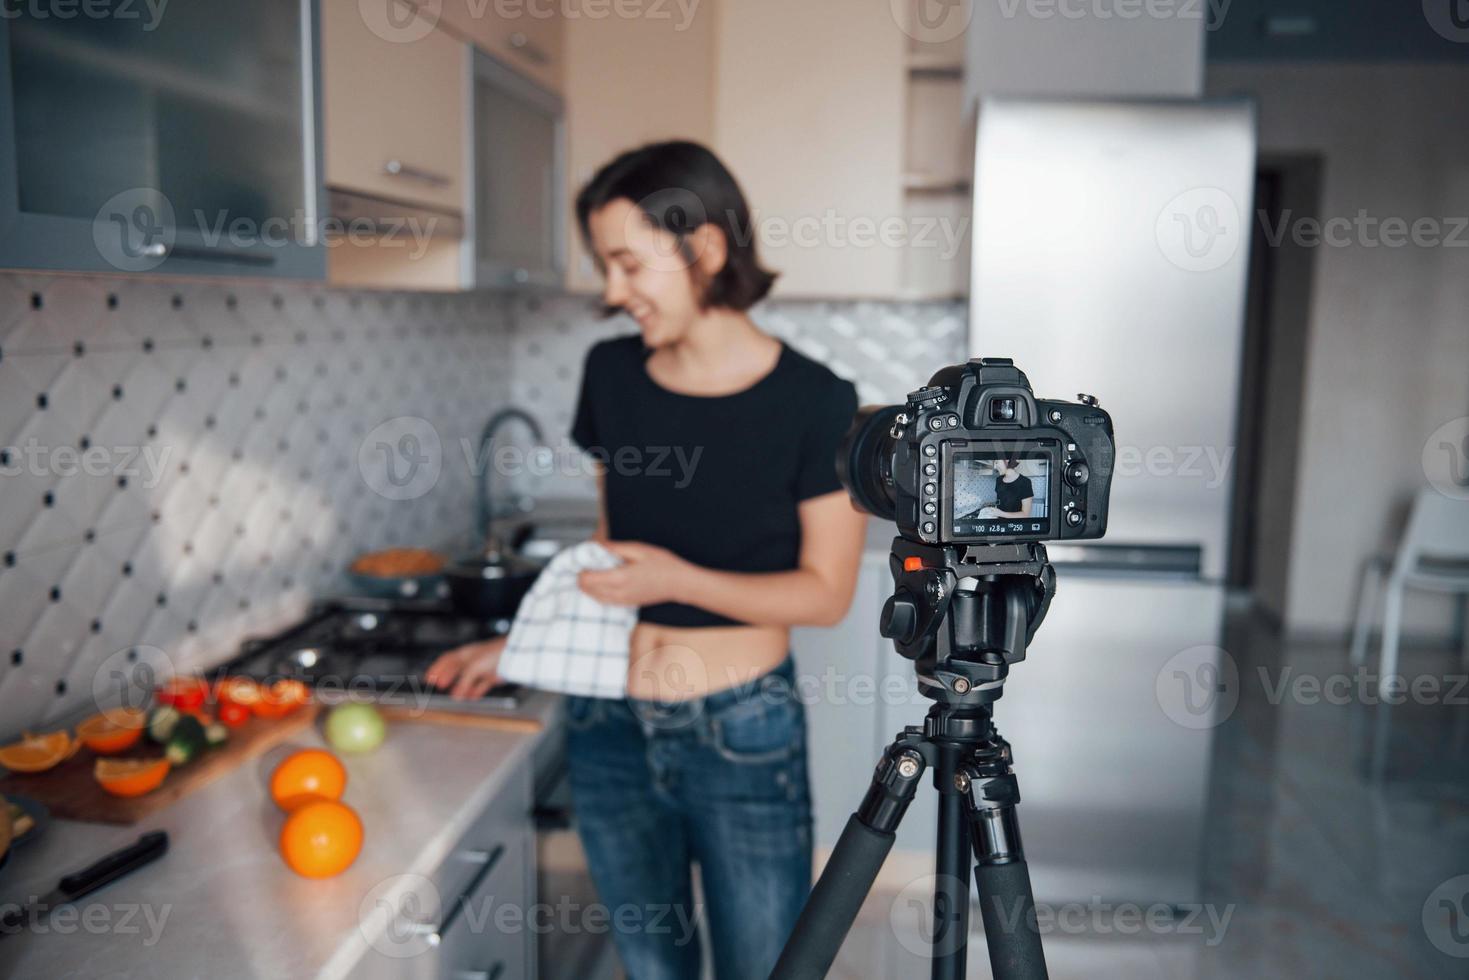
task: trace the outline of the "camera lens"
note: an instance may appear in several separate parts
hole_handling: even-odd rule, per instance
[[[881,519],[894,520],[896,500],[891,472],[894,443],[891,431],[900,406],[885,406],[865,406],[860,409],[837,451],[836,465],[839,478],[856,504]]]
[[[990,404],[990,417],[991,421],[1004,422],[1014,421],[1016,417],[1016,402],[1014,398],[995,398]]]

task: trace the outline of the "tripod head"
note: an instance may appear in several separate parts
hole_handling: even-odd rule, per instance
[[[914,661],[920,692],[937,702],[956,707],[988,705],[1000,697],[1010,664],[1024,660],[1029,643],[1045,617],[1056,584],[1044,544],[1032,542],[986,545],[932,545],[899,536],[893,540],[889,562],[896,586],[883,607],[880,628],[901,655]]]

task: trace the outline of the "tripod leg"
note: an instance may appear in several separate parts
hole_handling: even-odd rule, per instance
[[[1029,873],[1022,849],[1016,806],[1019,801],[1018,785],[1007,763],[993,760],[981,762],[962,771],[968,778],[969,792],[965,799],[977,864],[975,875],[990,962],[995,980],[1046,980],[1047,974]],[[1008,757],[1008,745],[1001,752]]]
[[[969,914],[970,860],[972,849],[964,796],[956,787],[960,746],[948,743],[938,743],[939,756],[935,767],[939,798],[939,812],[933,913],[934,917],[931,980],[964,980],[966,967]]]
[[[862,803],[847,824],[806,903],[772,973],[771,980],[818,980],[826,975],[894,843],[896,829],[913,796],[926,766],[917,745],[923,740],[920,733],[911,732],[899,737],[885,752]]]

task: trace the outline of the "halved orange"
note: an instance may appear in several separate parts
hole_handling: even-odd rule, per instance
[[[310,699],[310,691],[302,681],[294,679],[281,679],[266,687],[262,685],[260,689],[260,699],[253,704],[252,708],[256,716],[271,719],[283,717],[306,704]]]
[[[112,755],[126,750],[140,741],[146,726],[146,713],[139,709],[117,708],[88,718],[77,726],[77,735],[80,741],[99,755]]]
[[[166,758],[151,759],[98,759],[94,769],[94,775],[101,787],[110,794],[122,797],[134,797],[143,795],[156,789],[162,784],[170,769],[170,765]]]
[[[247,707],[253,706],[261,700],[260,686],[252,679],[244,677],[227,677],[218,682],[215,689],[215,699],[221,703],[232,703]]]
[[[0,764],[14,773],[39,773],[50,769],[74,755],[80,744],[65,730],[38,735],[25,732],[21,741],[0,748]]]

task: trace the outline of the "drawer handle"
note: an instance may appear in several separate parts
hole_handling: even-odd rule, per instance
[[[460,971],[455,974],[455,980],[500,980],[505,969],[504,961],[498,961],[487,970],[471,971]]]
[[[452,182],[451,178],[431,171],[409,165],[398,159],[389,159],[384,165],[384,173],[388,175],[421,182],[436,187],[448,187]]]
[[[492,851],[474,850],[462,852],[459,856],[464,860],[480,864],[479,868],[461,892],[450,905],[443,919],[437,926],[427,925],[420,928],[425,933],[429,945],[437,947],[441,944],[445,935],[453,925],[466,904],[498,862],[505,850],[505,845],[497,845]]]
[[[517,53],[536,64],[543,65],[549,63],[550,58],[543,50],[531,43],[526,35],[521,32],[514,32],[509,39],[510,45]]]

